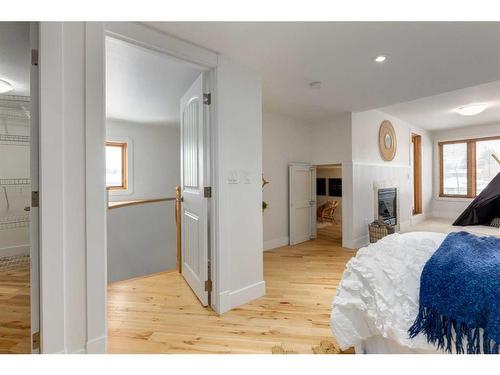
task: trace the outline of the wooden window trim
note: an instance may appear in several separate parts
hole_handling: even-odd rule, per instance
[[[105,188],[109,191],[122,191],[128,189],[128,179],[127,156],[127,142],[106,141],[106,146],[119,147],[122,149],[122,186],[111,186]]]
[[[500,139],[500,136],[489,136],[491,137],[473,138],[438,142],[439,162],[439,197],[450,198],[459,198],[472,199],[477,196],[476,165],[476,144],[483,141],[496,140]],[[463,143],[467,144],[467,194],[444,194],[443,179],[444,170],[443,161],[443,146],[449,144],[456,144],[459,143]]]
[[[414,200],[413,215],[415,215],[423,213],[422,202],[422,155],[421,136],[417,134],[412,133],[411,138],[412,142],[413,162],[413,188]]]

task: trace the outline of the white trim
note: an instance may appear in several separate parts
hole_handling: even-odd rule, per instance
[[[199,68],[200,65],[206,68],[213,68],[217,66],[217,54],[214,52],[179,39],[139,23],[131,22],[107,22],[104,26],[107,35],[147,48],[147,49],[157,51],[179,59],[183,61],[195,64]]]
[[[26,255],[30,255],[30,251],[31,247],[28,243],[23,245],[19,245],[2,247],[0,249],[0,256],[2,257],[9,256]]]
[[[86,268],[87,322],[87,342],[93,343],[107,333],[107,219],[107,200],[105,178],[105,142],[106,138],[105,123],[105,44],[103,23],[94,22],[85,23],[85,140],[86,226]],[[102,353],[106,350],[104,345]]]
[[[101,336],[96,338],[88,341],[87,340],[85,353],[90,354],[99,354],[104,353],[106,352],[107,342],[107,335],[103,335]]]
[[[401,164],[397,164],[389,162],[385,163],[378,163],[367,162],[353,161],[351,164],[354,166],[371,166],[380,167],[399,168],[409,169],[412,167],[409,165]]]
[[[64,221],[63,198],[64,190],[64,113],[63,74],[64,70],[63,61],[63,23],[49,22],[40,22],[40,99],[40,131],[39,135],[40,153],[40,168],[42,172],[39,177],[40,193],[40,307],[41,353],[65,352],[65,290]]]
[[[352,239],[343,238],[342,243],[342,247],[356,251],[354,250],[356,250],[366,246],[369,244],[369,235],[367,234],[360,237]]]
[[[219,308],[217,312],[218,314],[222,314],[230,310],[231,310],[230,293],[230,291],[226,290],[217,295]]]
[[[231,292],[229,293],[230,307],[231,309],[242,305],[248,302],[264,296],[266,291],[265,285],[265,281],[262,281],[255,283]]]
[[[289,237],[287,236],[285,237],[277,238],[270,240],[264,241],[263,244],[263,250],[265,251],[281,247],[288,246],[289,242]]]

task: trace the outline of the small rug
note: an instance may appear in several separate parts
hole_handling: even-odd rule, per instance
[[[340,350],[336,344],[329,340],[322,340],[318,346],[311,347],[314,354],[352,354],[355,352],[351,349],[344,351]],[[278,346],[274,346],[272,349],[272,354],[299,354],[295,351],[285,349],[282,345]]]

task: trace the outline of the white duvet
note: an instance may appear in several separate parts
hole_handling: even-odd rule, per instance
[[[356,256],[349,261],[334,298],[331,317],[333,334],[342,349],[360,346],[363,341],[373,337],[382,337],[405,347],[418,350],[433,351],[436,347],[427,343],[425,335],[419,335],[413,339],[408,338],[408,329],[413,324],[418,312],[418,301],[421,271],[426,263],[447,235],[440,233],[414,232],[412,233],[390,235],[375,243],[358,251]]]

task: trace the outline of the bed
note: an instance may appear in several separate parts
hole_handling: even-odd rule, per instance
[[[420,275],[425,264],[445,239],[446,233],[422,232],[413,232],[402,234],[394,234],[386,237],[374,244],[359,250],[356,256],[348,263],[332,305],[331,324],[333,333],[340,347],[344,350],[354,346],[356,353],[442,353],[433,345],[428,343],[425,336],[421,334],[410,340],[408,331],[418,313],[419,301]]]

